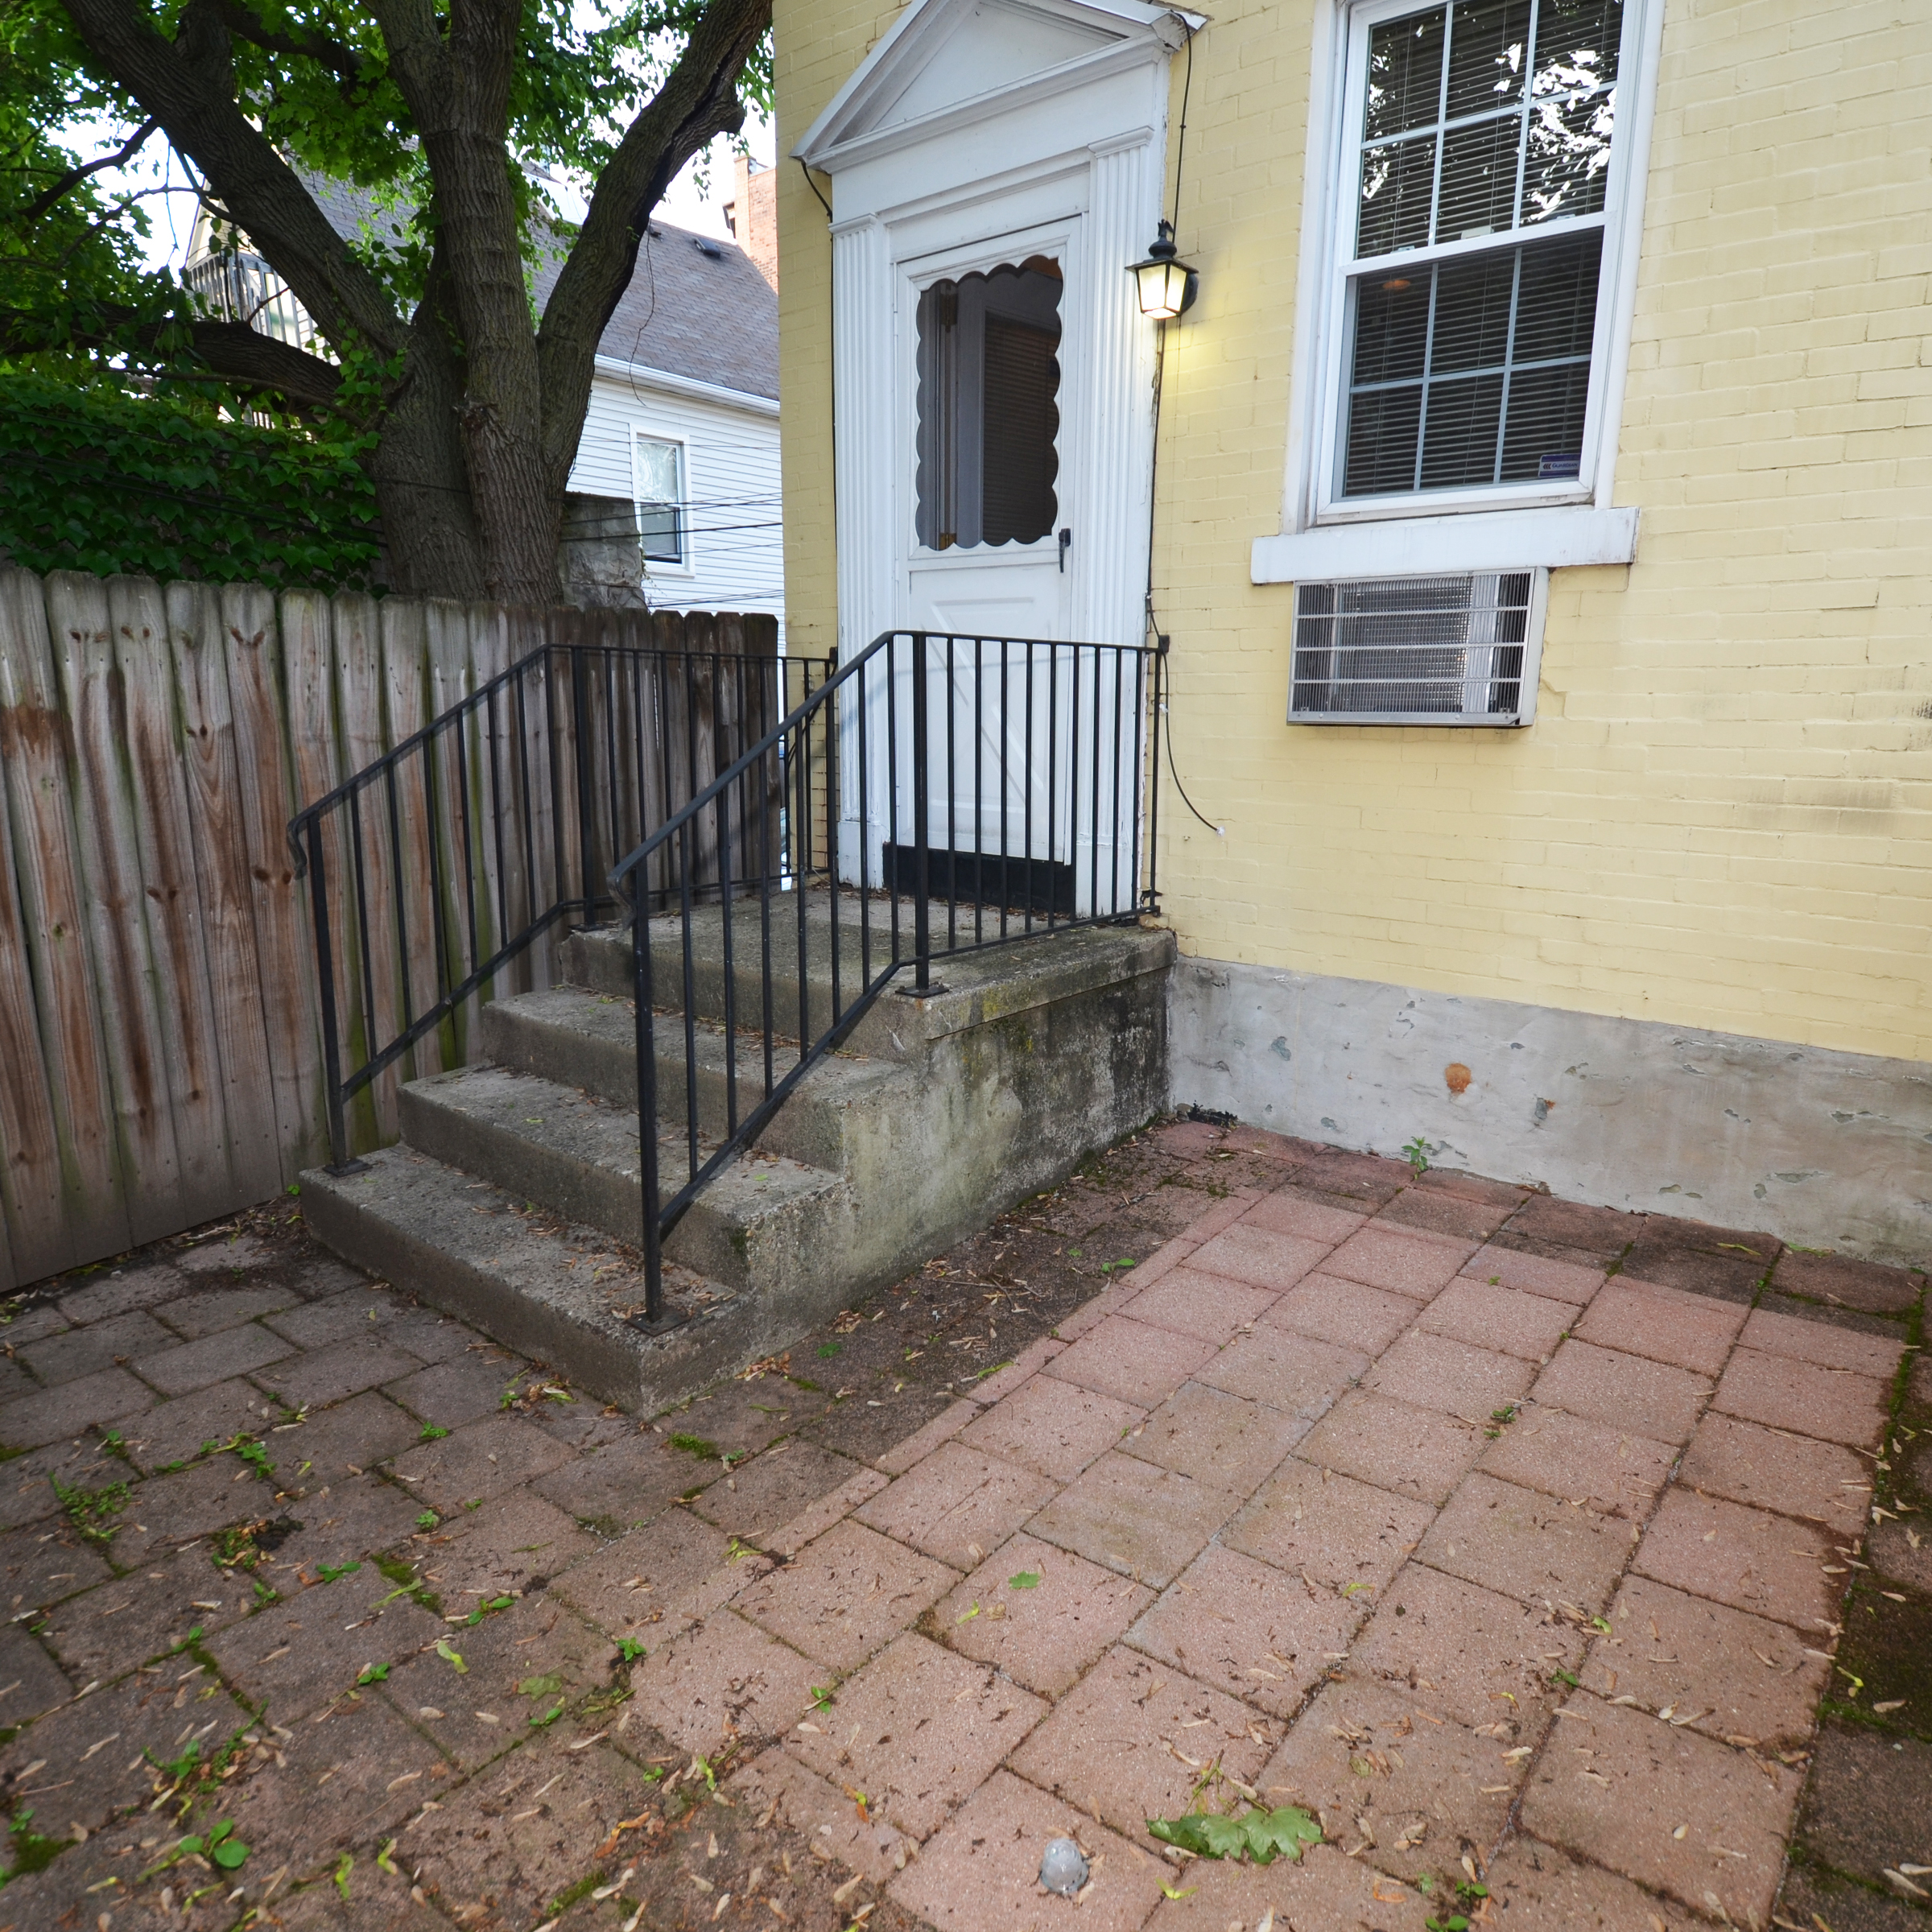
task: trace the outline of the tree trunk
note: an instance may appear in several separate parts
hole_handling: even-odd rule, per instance
[[[188,0],[171,40],[153,0],[61,0],[92,52],[204,175],[222,209],[280,275],[353,370],[357,356],[385,365],[372,473],[395,588],[413,593],[545,605],[556,598],[564,505],[602,329],[628,283],[651,208],[671,178],[716,134],[742,125],[737,81],[770,22],[771,0],[702,0],[683,51],[605,167],[540,324],[532,326],[513,178],[510,94],[531,19],[520,0],[367,0],[433,183],[434,252],[423,303],[406,323],[379,280],[334,231],[294,169],[237,100],[232,39],[280,58],[316,60],[345,87],[361,74],[363,56],[291,21],[271,27],[253,7],[225,0]],[[209,359],[318,409],[331,406],[343,374],[324,360],[279,344],[251,358],[210,332]]]
[[[462,438],[457,423],[462,382],[445,332],[426,302],[416,320],[403,380],[390,403],[371,464],[394,590],[407,594],[477,601],[493,594],[472,509]]]

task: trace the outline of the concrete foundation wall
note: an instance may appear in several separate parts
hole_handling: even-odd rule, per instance
[[[1932,1260],[1932,1064],[1317,974],[1183,957],[1170,981],[1170,1042],[1174,1100],[1229,1112],[1249,1125],[1393,1156],[1419,1134],[1435,1163],[1533,1184],[1578,1201],[1769,1230],[1791,1243],[1921,1265]]]

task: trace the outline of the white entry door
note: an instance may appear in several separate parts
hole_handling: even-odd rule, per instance
[[[1075,220],[932,254],[902,264],[896,361],[900,371],[899,469],[904,487],[897,564],[901,625],[927,637],[928,841],[935,889],[947,896],[1071,913],[1080,817],[1068,782],[1080,733],[1080,674],[1072,639],[1077,510],[1082,493],[1075,452],[1084,374]],[[915,663],[910,650],[902,671],[899,845],[913,843],[914,775],[910,741]]]

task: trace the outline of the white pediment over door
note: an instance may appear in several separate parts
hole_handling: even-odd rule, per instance
[[[1009,90],[1017,83],[1116,44],[1123,37],[1004,0],[980,0],[957,23],[942,49],[911,76],[903,89],[852,129],[855,134],[916,122],[976,98]]]
[[[914,0],[793,151],[815,167],[835,172],[840,163],[1007,106],[1028,93],[1049,94],[1079,85],[1117,60],[1144,60],[1154,42],[1170,51],[1203,17],[1138,0]]]

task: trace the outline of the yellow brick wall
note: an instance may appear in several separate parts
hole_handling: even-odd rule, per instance
[[[1183,782],[1224,838],[1195,823],[1164,785],[1160,884],[1183,950],[1207,956],[1932,1059],[1932,0],[1830,6],[1782,0],[1668,0],[1616,499],[1643,511],[1638,563],[1553,576],[1537,724],[1525,733],[1285,726],[1292,588],[1249,583],[1250,543],[1280,526],[1315,0],[1230,1],[1196,43],[1180,240],[1203,275],[1200,303],[1170,336],[1160,441],[1154,590],[1161,625],[1173,634],[1172,748]],[[787,607],[794,648],[819,650],[835,634],[825,217],[791,161],[780,204]],[[893,6],[778,0],[780,153],[786,151],[894,14]]]

